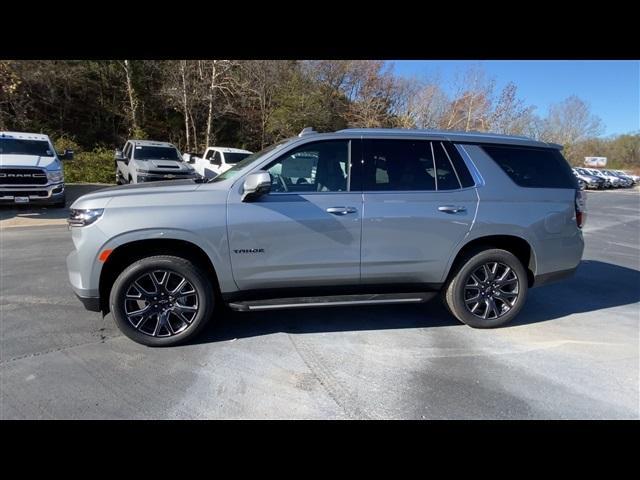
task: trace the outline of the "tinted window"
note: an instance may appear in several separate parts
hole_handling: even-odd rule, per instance
[[[349,155],[349,141],[328,141],[326,142],[316,142],[304,145],[286,154],[268,165],[265,169],[272,175],[272,192],[280,193],[313,192],[334,192],[347,191]]]
[[[242,160],[250,155],[249,153],[234,153],[226,152],[228,153],[224,153],[224,157],[226,165],[227,164],[235,164]]]
[[[545,188],[577,188],[577,180],[571,172],[571,168],[558,149],[551,149],[507,146],[501,145],[482,145],[484,150],[505,172],[515,183],[522,187]]]
[[[0,154],[34,155],[35,156],[45,156],[52,157],[53,153],[48,142],[39,140],[31,140],[8,138],[0,138]]]
[[[441,142],[432,142],[432,147],[434,155],[437,177],[437,190],[452,190],[461,188],[454,170]]]
[[[211,179],[210,182],[218,182],[232,178],[236,176],[238,172],[252,164],[254,162],[259,160],[260,158],[274,150],[281,148],[287,143],[291,141],[291,139],[285,139],[262,150],[251,154],[221,174]]]
[[[473,186],[475,183],[472,176],[457,149],[452,143],[445,142],[440,143],[443,145],[450,160],[454,167],[462,187],[465,188]]]
[[[364,141],[363,184],[364,190],[375,191],[406,191],[435,190],[434,166],[430,143],[426,141],[396,140],[381,140],[373,139]]]
[[[162,147],[140,146],[136,146],[134,155],[136,160],[171,160],[182,161],[176,149],[172,147]]]
[[[219,151],[214,151],[212,156],[211,159],[211,163],[217,165],[221,165],[221,156]]]

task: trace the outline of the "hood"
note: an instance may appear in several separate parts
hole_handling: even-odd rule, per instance
[[[37,167],[46,168],[57,162],[56,157],[43,157],[35,155],[9,154],[0,154],[0,167]]]
[[[152,170],[162,170],[166,169],[172,171],[183,171],[192,170],[184,162],[171,160],[137,160],[135,161],[145,165],[145,168]]]
[[[134,205],[142,202],[142,197],[152,195],[177,193],[193,191],[203,185],[192,180],[175,180],[168,181],[134,184],[113,187],[102,189],[92,193],[81,196],[72,204],[70,208],[78,208],[82,209],[91,208],[105,208],[109,202],[116,198],[123,199],[125,196]]]

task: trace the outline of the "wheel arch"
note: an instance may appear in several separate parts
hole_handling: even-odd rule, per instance
[[[205,270],[214,285],[215,294],[219,296],[220,288],[218,274],[208,254],[200,247],[194,243],[186,240],[169,238],[162,239],[145,239],[131,241],[120,245],[111,252],[101,269],[99,280],[99,289],[100,307],[103,313],[107,313],[109,309],[109,297],[114,281],[123,270],[138,259],[158,255],[169,255],[186,258]]]
[[[448,271],[446,281],[448,282],[451,277],[455,272],[460,264],[466,258],[471,255],[490,248],[498,248],[508,251],[517,257],[527,271],[528,283],[529,287],[533,287],[537,261],[534,248],[528,240],[520,236],[509,234],[500,234],[498,235],[488,235],[474,238],[469,240],[460,246],[455,255]]]

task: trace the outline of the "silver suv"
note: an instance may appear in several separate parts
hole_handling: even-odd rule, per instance
[[[193,337],[224,303],[234,310],[253,311],[280,308],[422,302],[441,292],[446,306],[457,319],[475,328],[495,327],[511,321],[524,306],[528,289],[571,275],[580,263],[584,246],[581,228],[585,217],[583,195],[558,145],[537,142],[528,138],[487,134],[385,129],[352,129],[320,134],[306,129],[297,137],[284,140],[244,159],[229,170],[210,180],[185,180],[110,188],[83,196],[73,204],[69,221],[75,249],[67,258],[71,286],[89,309],[111,313],[122,332],[133,340],[151,346],[173,345]]]

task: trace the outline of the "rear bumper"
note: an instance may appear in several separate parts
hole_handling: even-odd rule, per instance
[[[578,267],[575,267],[570,269],[553,272],[545,273],[547,274],[538,275],[534,277],[533,287],[536,287],[546,285],[569,278],[573,276]]]

